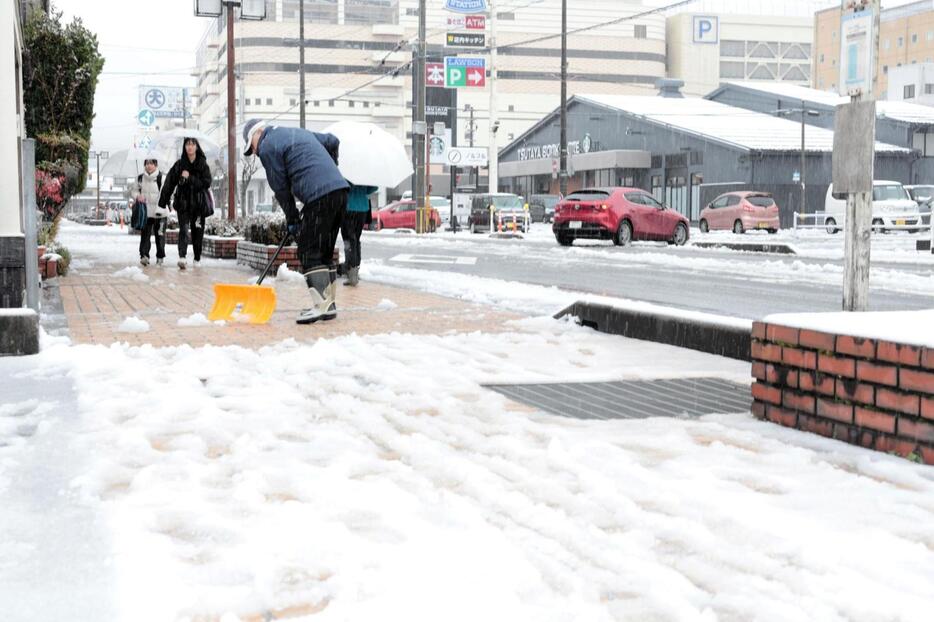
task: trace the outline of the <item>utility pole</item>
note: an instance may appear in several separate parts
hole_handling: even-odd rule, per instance
[[[225,2],[227,27],[227,47],[226,51],[227,63],[227,122],[228,144],[228,220],[235,220],[236,216],[237,181],[237,138],[236,134],[235,71],[234,30],[234,12],[235,2]]]
[[[97,202],[95,210],[95,217],[98,221],[100,218],[100,161],[102,157],[105,160],[109,158],[109,152],[94,151],[89,153],[89,156],[96,159],[96,172]]]
[[[182,92],[182,96],[183,118],[183,128],[187,128],[187,103],[188,89],[183,87]]]
[[[427,186],[427,139],[425,66],[426,58],[426,0],[419,0],[419,19],[418,38],[416,46],[416,61],[413,67],[413,74],[415,117],[413,125],[413,149],[416,160],[415,173],[415,185],[413,196],[416,203],[416,215],[417,233],[424,233],[427,210],[425,201]]]
[[[489,81],[490,85],[489,102],[489,140],[488,173],[488,192],[493,193],[498,192],[498,151],[496,138],[499,125],[497,103],[497,84],[496,63],[497,59],[496,12],[493,0],[489,0],[490,24],[490,54]]]
[[[848,193],[844,227],[845,235],[844,277],[842,306],[844,311],[868,311],[871,244],[871,232],[876,114],[875,109],[875,89],[878,75],[876,68],[879,56],[880,0],[844,0],[842,16],[847,16],[848,10],[854,13],[871,11],[872,34],[868,41],[870,61],[865,69],[870,75],[868,89],[858,89],[851,93],[851,105],[855,109],[868,102],[871,114],[867,131],[861,133],[873,142],[868,157],[868,170],[860,172],[868,177],[862,186],[865,191]],[[846,33],[841,33],[842,42],[846,41]],[[841,88],[846,84],[841,80]]]
[[[299,55],[300,99],[299,122],[300,128],[306,128],[306,109],[305,62],[305,45],[304,24],[305,20],[304,13],[304,0],[299,0]]]
[[[561,96],[560,123],[560,137],[559,141],[560,155],[559,190],[561,196],[566,196],[568,183],[567,168],[568,151],[567,146],[567,0],[562,0],[561,30]]]
[[[800,184],[801,188],[800,207],[800,212],[802,215],[806,213],[806,175],[805,171],[806,163],[805,120],[807,113],[805,103],[802,99],[801,106],[801,143],[800,166]]]

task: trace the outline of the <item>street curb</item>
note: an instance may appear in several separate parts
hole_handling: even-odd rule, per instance
[[[796,250],[791,245],[783,243],[752,243],[730,242],[693,242],[691,246],[699,248],[726,248],[731,250],[768,253],[796,255]]]
[[[592,328],[600,332],[676,346],[745,361],[751,361],[751,330],[703,320],[628,309],[579,301],[555,315],[556,320],[566,316],[575,317],[581,325]]]

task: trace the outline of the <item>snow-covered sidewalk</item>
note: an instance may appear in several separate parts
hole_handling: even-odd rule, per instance
[[[754,420],[748,413],[626,421],[583,421],[532,413],[479,386],[485,382],[716,376],[742,381],[748,377],[748,365],[693,352],[601,335],[568,323],[540,319],[517,322],[508,335],[349,336],[306,345],[290,342],[257,351],[237,347],[171,348],[46,344],[37,365],[74,382],[79,412],[55,407],[34,413],[38,439],[68,425],[61,452],[87,457],[60,493],[74,508],[97,515],[111,538],[99,551],[101,574],[90,573],[82,579],[112,596],[117,620],[270,619],[292,615],[317,620],[616,620],[631,619],[924,620],[934,604],[934,473],[930,468]],[[15,594],[21,564],[30,564],[34,542],[12,542],[5,525],[7,552],[0,581],[6,620],[34,620],[34,604]],[[16,494],[10,483],[35,468],[27,445],[0,448],[4,499]],[[100,620],[86,600],[74,599],[70,620]],[[67,549],[42,563],[65,568],[72,563]],[[5,404],[4,417],[16,417],[23,404]],[[48,592],[60,589],[50,572]]]
[[[311,343],[287,338],[266,347],[81,344],[46,336],[38,357],[0,361],[0,598],[4,621],[66,620],[73,622],[348,620],[599,622],[614,620],[927,620],[934,609],[934,468],[759,421],[743,412],[636,420],[581,420],[549,415],[510,401],[483,384],[707,377],[750,383],[750,364],[657,344],[605,335],[547,316],[505,321],[494,332],[441,331],[418,335],[395,328],[379,334],[336,334]],[[77,263],[79,273],[112,275],[113,252],[82,229],[72,244],[87,251]],[[487,301],[531,314],[553,303],[548,292],[499,290],[479,293]],[[208,332],[214,328],[193,323],[184,330]]]

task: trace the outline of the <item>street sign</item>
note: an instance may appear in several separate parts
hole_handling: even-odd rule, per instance
[[[792,180],[795,183],[799,183],[801,178],[800,177],[800,172],[797,170],[793,171]]]
[[[451,47],[476,48],[485,48],[485,34],[481,33],[447,33],[446,42],[446,46]]]
[[[139,111],[137,119],[141,126],[148,127],[154,124],[156,118],[152,111],[147,109],[143,109]]]
[[[874,62],[873,51],[873,28],[874,18],[872,9],[842,15],[841,23],[840,62],[839,90],[840,94],[846,96],[858,93],[867,94],[872,93],[872,83],[874,75],[873,66]]]
[[[445,72],[444,63],[438,62],[426,62],[426,85],[429,87],[445,87]]]
[[[470,30],[485,31],[486,27],[486,15],[444,15],[443,25],[449,30]]]
[[[180,118],[184,116],[191,117],[191,112],[187,102],[188,89],[184,87],[141,85],[139,89],[139,109],[149,109],[156,118]]]
[[[451,166],[464,167],[478,167],[487,166],[488,162],[488,153],[486,148],[474,147],[451,147],[447,150],[446,157],[446,163]]]
[[[474,87],[485,87],[486,76],[485,63],[485,58],[469,57],[445,57],[445,88]]]
[[[451,129],[446,129],[441,133],[432,133],[430,140],[429,152],[431,164],[446,164],[446,158],[452,142],[452,133]]]
[[[445,0],[445,4],[444,8],[449,11],[460,13],[468,14],[483,13],[488,9],[486,0]]]
[[[152,145],[152,136],[146,135],[141,138],[137,146],[142,149],[149,149]]]

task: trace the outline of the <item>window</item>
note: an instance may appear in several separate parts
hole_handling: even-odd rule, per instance
[[[728,201],[731,195],[725,195],[718,198],[713,202],[710,205],[711,208],[716,209],[726,207]]]
[[[912,34],[911,39],[912,44],[917,44],[918,40],[918,35],[916,34]]]
[[[361,103],[363,103],[363,107],[365,108],[369,108],[369,102],[365,101]]]
[[[508,112],[514,112],[515,110],[515,108],[513,104],[510,104],[508,107]]]
[[[292,106],[296,106],[298,103],[297,99],[295,98],[290,98],[290,105]]]
[[[354,108],[355,106],[355,101],[351,100],[349,101],[348,102],[348,107],[350,108]]]
[[[720,53],[721,57],[741,58],[745,57],[745,41],[737,41],[723,40],[720,44]]]
[[[255,98],[254,101],[254,105],[261,105],[262,101],[261,98]]]
[[[934,94],[934,84],[930,83],[928,83],[924,85],[924,92],[927,96],[928,95]]]
[[[915,85],[905,85],[903,91],[903,97],[905,100],[914,98],[915,94]]]
[[[272,106],[273,104],[273,99],[271,98],[267,98],[266,101],[266,105],[268,106]]]
[[[510,21],[515,21],[515,12],[497,12],[497,20]]]
[[[934,31],[928,31],[926,35],[926,39],[927,41],[931,41],[934,40]]]
[[[885,65],[883,67],[883,74],[887,74],[888,72],[888,67],[889,66]]]
[[[314,107],[320,107],[320,101],[316,100],[313,103]]]
[[[745,72],[745,66],[743,62],[721,61],[720,64],[720,78],[733,78],[742,79],[746,77]]]
[[[897,42],[897,47],[901,48],[902,47],[904,46],[904,37],[898,37]]]
[[[729,195],[726,203],[726,207],[731,207],[740,204],[740,197],[737,195]]]
[[[329,107],[334,107],[335,105],[335,101],[330,99],[328,103]]]
[[[345,0],[345,24],[398,24],[398,0]]]
[[[634,25],[634,38],[639,39],[647,39],[647,25]]]
[[[825,58],[824,54],[821,54],[819,58],[819,61],[822,65],[824,62]]]
[[[883,49],[887,49],[886,50],[890,49],[890,41],[889,39],[885,39],[883,43]]]

